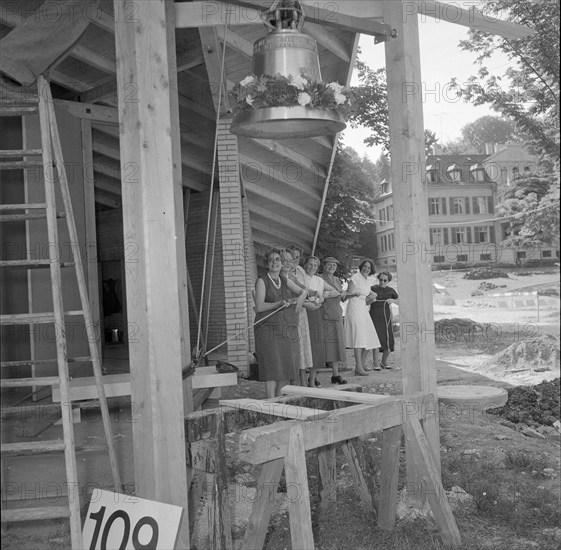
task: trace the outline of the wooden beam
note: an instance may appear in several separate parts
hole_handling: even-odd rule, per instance
[[[229,26],[258,24],[262,25],[261,14],[262,9],[249,7],[226,2],[214,2],[196,1],[188,3],[175,3],[176,15],[176,28],[195,28],[219,26]]]
[[[422,411],[408,413],[404,404],[396,399],[375,404],[359,404],[345,408],[332,411],[331,416],[323,419],[319,422],[305,421],[301,423],[303,429],[305,449],[309,450],[400,425],[402,424],[407,416],[422,416]],[[239,444],[239,455],[243,460],[255,464],[271,461],[286,455],[290,430],[294,423],[290,421],[285,421],[266,426],[246,430],[241,433]]]
[[[253,53],[253,43],[248,41],[240,35],[229,29],[227,31],[222,27],[217,27],[216,30],[219,40],[228,47],[234,50],[241,55],[248,59],[252,59]]]
[[[405,424],[405,439],[412,451],[415,461],[421,472],[421,483],[417,486],[406,486],[409,488],[414,487],[419,491],[424,493],[431,507],[433,515],[440,527],[442,539],[447,548],[461,548],[461,536],[441,482],[440,469],[434,461],[434,453],[417,418],[409,418]]]
[[[419,392],[436,395],[436,384],[434,340],[434,321],[432,305],[431,267],[418,251],[429,241],[429,230],[426,187],[423,183],[423,171],[419,168],[424,165],[425,151],[422,98],[420,94],[404,94],[405,86],[420,87],[422,82],[417,14],[403,18],[402,4],[393,0],[383,0],[384,20],[398,31],[398,38],[390,40],[385,46],[388,90],[390,147],[392,152],[391,165],[391,174],[393,185],[395,232],[396,241],[401,247],[401,253],[397,255],[397,271],[400,282],[400,301],[408,305],[400,316],[403,390],[407,394]],[[439,429],[436,416],[431,416],[423,425],[438,468],[440,468],[440,450]],[[408,483],[418,483],[418,476],[412,455],[406,447]]]
[[[291,166],[284,166],[280,163],[272,163],[262,162],[256,159],[240,153],[239,158],[240,164],[245,168],[242,168],[242,176],[246,182],[249,179],[246,173],[244,177],[244,170],[249,169],[253,170],[258,174],[258,179],[252,183],[266,186],[268,184],[279,183],[288,190],[295,193],[295,197],[301,195],[319,202],[322,196],[320,191],[309,185],[302,185],[299,177],[282,177]],[[297,168],[296,176],[299,175],[300,166],[294,163]]]
[[[270,190],[265,186],[257,184],[244,180],[243,183],[244,189],[260,198],[268,200],[272,203],[281,205],[308,219],[311,223],[315,224],[317,221],[317,216],[314,211],[304,206],[300,203],[286,197],[286,195],[281,195]]]
[[[306,22],[302,30],[324,47],[333,53],[342,60],[347,63],[349,63],[351,59],[348,49],[348,46],[331,32],[323,26],[319,24],[311,22]]]
[[[503,21],[488,15],[484,15],[473,6],[468,9],[461,8],[461,3],[449,3],[430,0],[415,0],[412,2],[407,1],[403,3],[403,19],[419,14],[441,20],[467,27],[494,35],[498,35],[508,39],[519,39],[534,35],[536,31],[525,26],[506,21]]]
[[[177,73],[182,72],[193,67],[201,65],[205,62],[204,56],[201,50],[190,50],[177,56]]]
[[[285,462],[285,472],[292,548],[300,550],[314,550],[314,542],[312,528],[311,509],[305,453],[304,433],[301,424],[294,424],[289,432],[288,447]]]
[[[403,432],[402,425],[382,431],[382,451],[380,471],[380,493],[377,513],[378,519],[378,527],[387,530],[391,530],[394,528],[397,509],[397,504],[399,473],[401,444]]]
[[[224,400],[220,400],[220,405],[230,409],[239,410],[247,410],[269,416],[273,416],[286,419],[303,420],[319,420],[330,415],[331,411],[323,411],[319,409],[313,409],[284,403],[266,402],[257,399],[243,398],[244,399]]]
[[[224,114],[230,111],[229,99],[225,83],[225,67],[223,71],[223,47],[219,39],[216,28],[200,27],[199,31],[208,77],[208,83],[212,97],[216,113]]]
[[[185,250],[177,231],[177,177],[179,132],[173,120],[176,109],[172,101],[177,94],[176,72],[170,70],[175,64],[175,27],[169,2],[140,2],[132,4],[126,0],[115,0],[115,26],[121,157],[138,168],[132,178],[123,177],[123,221],[126,247],[128,241],[136,242],[138,253],[135,262],[125,262],[128,312],[138,331],[137,341],[129,343],[132,401],[137,404],[137,421],[133,425],[133,446],[136,494],[140,497],[181,506],[187,515],[188,499],[184,421],[184,403],[182,377],[183,351],[181,328],[183,323],[180,291],[181,269],[178,263],[178,248]],[[188,518],[184,516],[176,546],[189,549]],[[138,101],[128,102],[125,93],[131,83],[136,84]],[[121,16],[131,5],[136,9],[135,22],[128,21]]]
[[[276,214],[273,210],[256,205],[257,204],[249,203],[249,212],[254,215],[263,218],[266,222],[267,220],[285,228],[290,231],[297,231],[308,238],[313,238],[314,234],[314,230],[297,222],[296,222],[289,217]],[[252,222],[256,220],[252,217]]]
[[[324,180],[327,174],[327,173],[324,167],[318,163],[286,146],[281,144],[277,140],[266,139],[250,138],[250,140],[265,149],[271,151],[280,156],[300,166],[306,170],[316,178],[316,180]]]
[[[118,111],[115,107],[110,107],[88,103],[82,103],[73,101],[59,100],[55,99],[54,102],[56,106],[61,108],[76,117],[81,119],[110,124],[118,125]]]

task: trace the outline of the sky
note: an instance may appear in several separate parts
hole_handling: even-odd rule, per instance
[[[461,50],[458,45],[460,41],[468,37],[469,28],[420,15],[419,22],[424,121],[425,128],[435,132],[441,144],[460,136],[463,126],[483,116],[490,115],[499,115],[487,106],[477,106],[457,99],[447,85],[454,76],[461,82],[466,82],[469,76],[477,74],[479,66],[475,54]],[[371,133],[365,128],[351,129],[349,124],[343,134],[343,143],[374,161],[380,157],[381,147],[368,147],[362,141]],[[360,41],[362,53],[361,57],[373,70],[385,66],[384,44],[374,45],[373,37],[362,35]],[[508,66],[508,58],[500,52],[486,62],[486,66],[495,74],[503,74]],[[359,84],[355,73],[351,85]]]

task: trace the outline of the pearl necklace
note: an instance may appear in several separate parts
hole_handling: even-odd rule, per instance
[[[267,274],[272,283],[274,287],[278,290],[281,288],[281,280],[279,276],[278,280],[278,283],[276,283],[274,279],[271,276],[269,272]]]

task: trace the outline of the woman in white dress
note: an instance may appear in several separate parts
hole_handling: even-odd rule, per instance
[[[354,349],[355,360],[356,364],[355,375],[368,376],[368,370],[365,366],[365,362],[368,351],[380,347],[380,342],[369,314],[369,303],[367,306],[367,296],[371,301],[377,297],[371,290],[374,278],[375,268],[373,261],[368,259],[359,264],[359,271],[350,278],[347,293],[349,298],[345,321],[345,330],[346,346]]]

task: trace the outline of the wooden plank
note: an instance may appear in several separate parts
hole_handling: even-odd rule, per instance
[[[133,449],[136,491],[140,497],[180,505],[188,516],[187,483],[182,368],[181,315],[177,256],[175,203],[174,140],[179,140],[179,135],[173,129],[171,96],[177,94],[176,80],[170,74],[170,56],[175,56],[175,48],[169,49],[169,43],[174,37],[175,23],[170,24],[169,2],[141,2],[134,5],[137,10],[134,22],[124,20],[119,14],[128,13],[131,6],[126,0],[115,0],[115,26],[121,157],[139,168],[134,176],[123,179],[123,219],[125,242],[135,242],[139,250],[135,261],[125,263],[128,316],[134,320],[139,338],[129,344],[132,399],[139,407],[138,422],[133,423]],[[184,517],[176,546],[189,549],[188,518]],[[126,94],[132,84],[137,92],[138,101],[128,102]]]
[[[314,550],[314,545],[311,516],[311,511],[304,443],[304,434],[301,424],[296,424],[290,429],[287,452],[285,460],[285,472],[292,548],[300,550]]]
[[[117,125],[119,123],[118,116],[118,109],[111,107],[89,103],[79,103],[79,102],[56,99],[54,101],[56,106],[81,119]]]
[[[192,387],[195,389],[201,389],[235,385],[237,384],[237,373],[217,373],[214,367],[198,367],[195,372],[192,378]],[[131,377],[130,373],[118,373],[120,374],[103,375],[103,381],[107,397],[114,397],[131,395]],[[96,398],[98,394],[96,389],[94,377],[82,377],[78,378],[73,378],[70,382],[70,395],[73,401],[92,399]],[[60,395],[55,387],[53,394],[53,401],[60,402]]]
[[[96,333],[100,333],[101,329],[98,271],[95,192],[93,165],[92,132],[91,120],[81,120],[82,146],[83,175],[84,187],[85,223],[86,260],[88,295],[93,323]],[[98,357],[101,357],[101,337],[95,342],[98,349]]]
[[[405,424],[405,438],[412,452],[415,461],[421,473],[420,483],[416,488],[425,494],[435,518],[440,527],[443,541],[446,547],[458,549],[461,545],[461,536],[441,482],[440,470],[434,460],[432,450],[419,421],[414,418],[409,418]]]
[[[257,490],[256,497],[253,503],[252,510],[247,525],[242,548],[247,549],[260,549],[264,546],[267,530],[274,506],[278,486],[284,465],[284,457],[266,463],[262,466],[257,484]]]
[[[341,446],[343,452],[347,460],[348,465],[353,477],[356,489],[359,494],[362,506],[365,512],[370,512],[374,511],[372,498],[360,463],[355,449],[350,441],[345,441]]]
[[[397,31],[398,38],[388,41],[385,48],[387,73],[390,145],[392,150],[391,167],[393,186],[395,229],[396,242],[403,243],[402,252],[397,258],[397,273],[401,284],[400,301],[407,306],[400,318],[402,335],[401,340],[403,392],[409,394],[420,392],[436,395],[436,375],[431,273],[430,266],[418,251],[429,242],[429,226],[427,205],[427,189],[423,182],[422,170],[417,169],[425,162],[425,147],[422,98],[420,93],[408,93],[403,90],[421,89],[422,80],[420,58],[418,19],[416,14],[404,19],[402,3],[391,0],[383,0],[384,21]],[[432,416],[423,424],[431,446],[434,450],[436,463],[440,469],[440,445],[439,430],[436,416]],[[414,461],[406,446],[407,466],[407,482],[414,486],[417,480]]]
[[[320,24],[310,22],[306,22],[303,28],[304,32],[316,40],[318,44],[320,44],[333,53],[343,61],[346,63],[350,63],[351,59],[350,53],[347,45],[330,31]]]
[[[2,509],[2,523],[6,522],[10,523],[17,522],[24,522],[32,520],[46,520],[62,518],[66,518],[70,516],[69,508],[64,506],[56,507],[48,507],[27,508],[13,509]],[[82,543],[81,543],[76,548],[82,547]]]
[[[224,79],[226,78],[223,68],[223,48],[215,28],[200,27],[199,31],[208,77],[208,83],[212,97],[216,113],[224,114],[230,110],[229,100]]]
[[[337,498],[336,471],[336,445],[328,445],[318,449],[319,488],[320,500],[320,504],[324,505],[330,502],[336,502]]]
[[[292,405],[284,403],[266,402],[257,399],[243,398],[245,399],[227,400],[221,400],[220,405],[230,409],[245,410],[250,410],[261,414],[297,420],[318,420],[328,417],[332,411],[325,411]]]
[[[359,403],[377,404],[390,402],[406,397],[404,396],[390,396],[358,392],[327,388],[312,388],[300,386],[286,385],[281,390],[282,395],[308,397],[350,402]]]
[[[397,505],[397,497],[399,474],[401,442],[403,431],[402,425],[382,431],[382,449],[380,483],[380,493],[377,513],[378,517],[378,527],[387,530],[392,530],[395,524]]]
[[[253,43],[248,41],[241,36],[230,29],[226,32],[223,27],[217,27],[216,30],[217,35],[220,41],[227,46],[248,59],[252,59],[253,53]]]
[[[318,422],[308,421],[302,421],[302,427],[304,434],[305,449],[309,450],[392,427],[402,424],[406,414],[402,402],[394,401],[369,405],[361,404],[333,411],[331,415]],[[254,464],[266,462],[286,455],[290,429],[294,422],[284,421],[272,425],[249,429],[242,432],[239,443],[239,455],[241,459]]]

